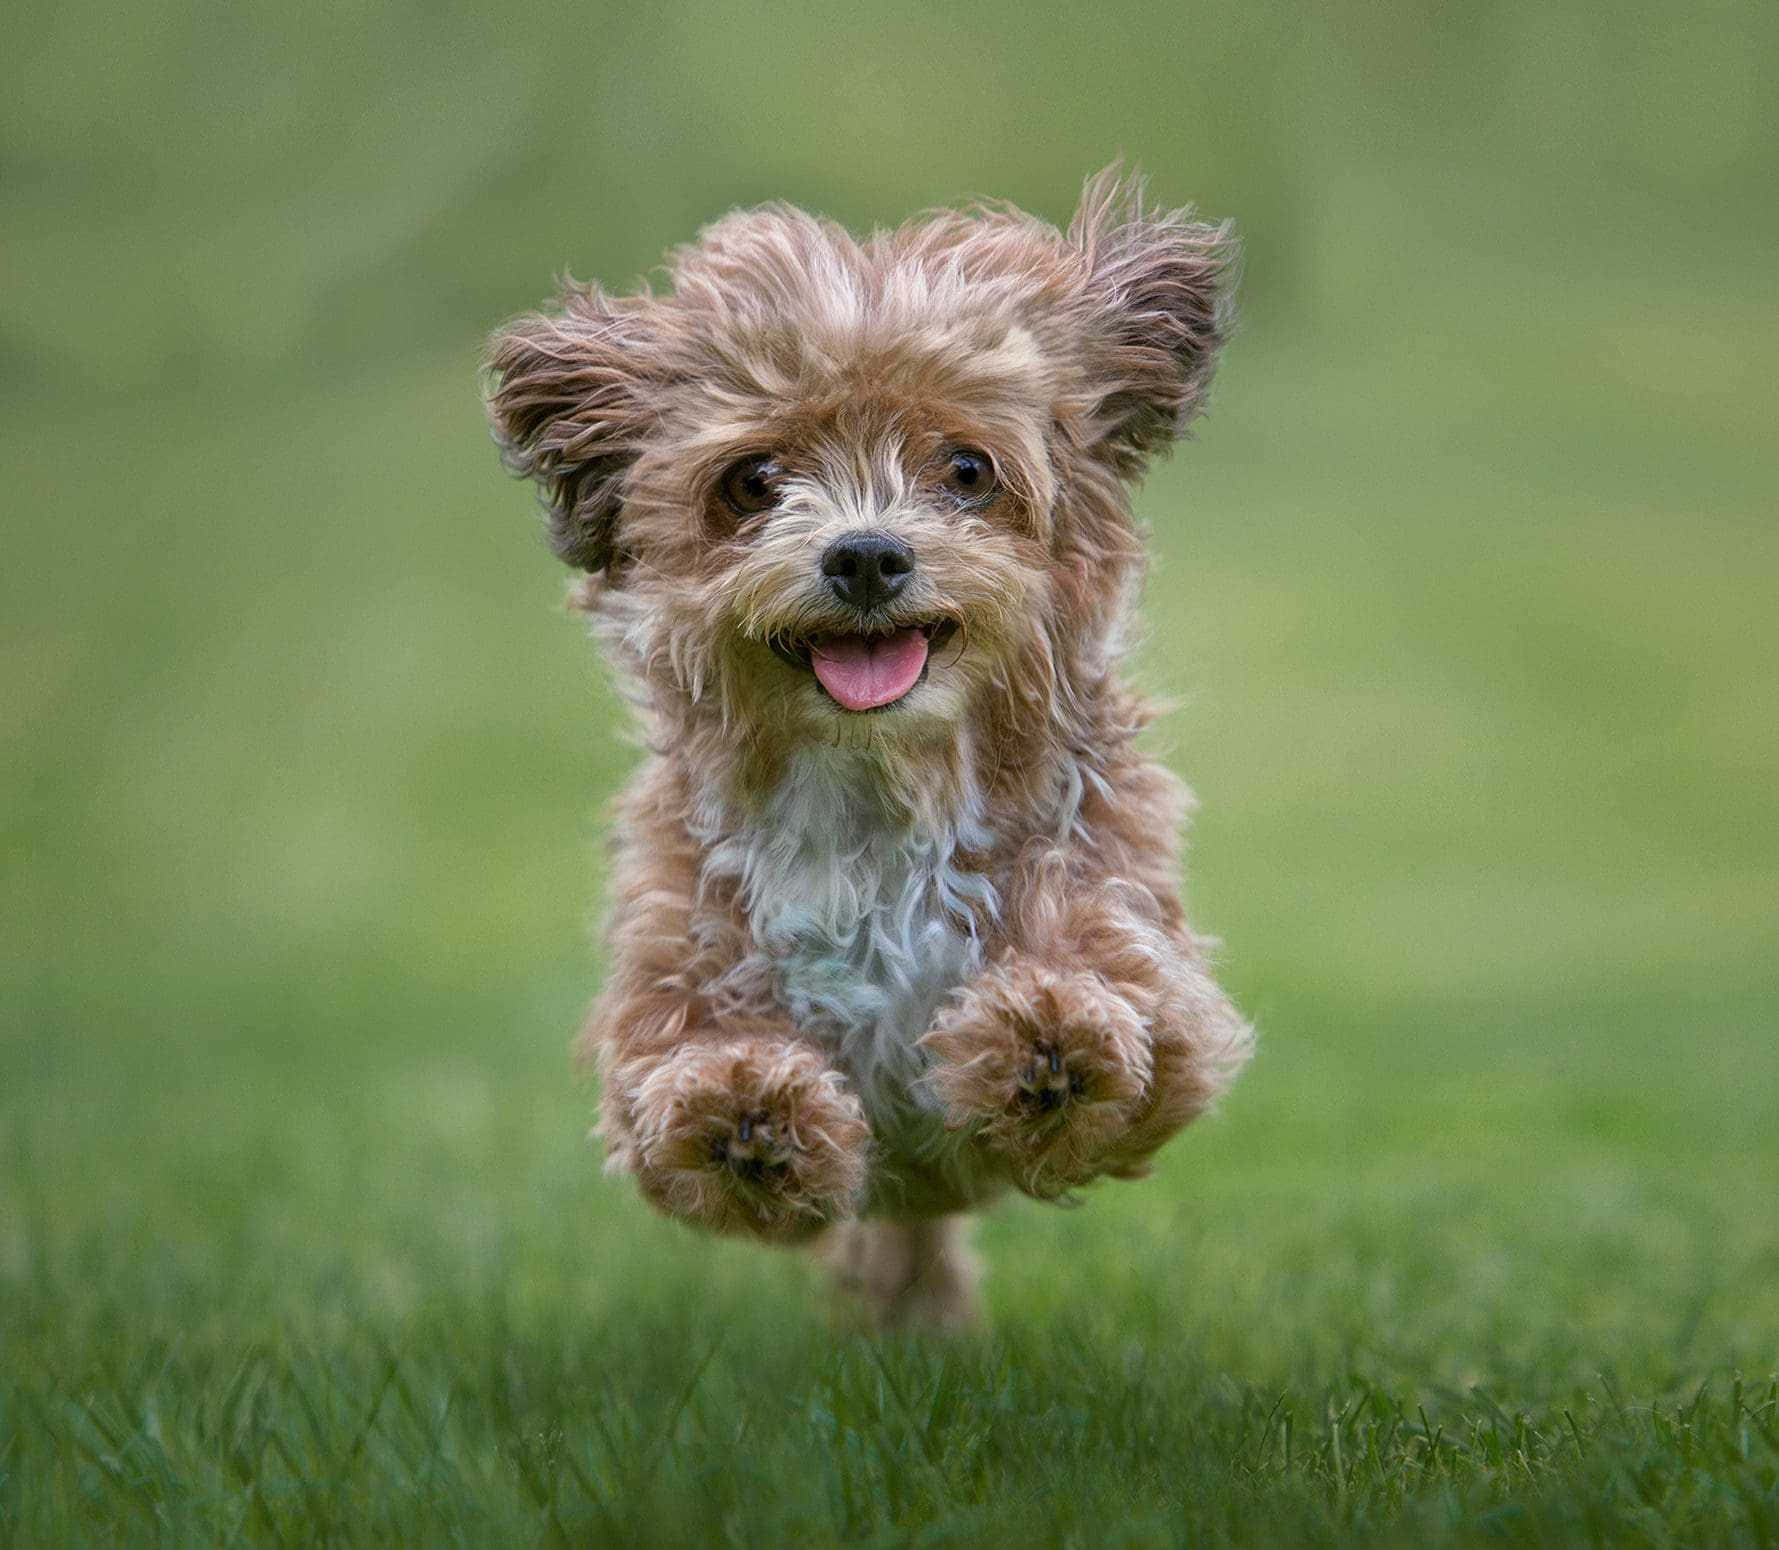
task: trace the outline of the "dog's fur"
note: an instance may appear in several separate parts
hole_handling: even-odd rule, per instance
[[[1224,331],[1234,246],[1228,229],[1146,206],[1142,183],[1108,171],[1091,181],[1067,233],[1006,207],[937,213],[865,238],[783,205],[730,214],[670,257],[671,292],[621,297],[570,284],[553,312],[516,319],[492,341],[490,412],[509,466],[541,483],[555,552],[586,573],[578,592],[638,708],[650,754],[621,804],[609,975],[581,1042],[600,1067],[606,1155],[662,1210],[704,1227],[790,1243],[827,1230],[836,1269],[890,1320],[968,1318],[972,1279],[955,1216],[1009,1186],[1050,1199],[1101,1175],[1128,1178],[1227,1085],[1249,1054],[1252,1034],[1213,981],[1176,887],[1186,790],[1136,747],[1150,711],[1115,676],[1143,551],[1126,489],[1200,411]],[[798,657],[800,643],[939,622],[924,678],[881,710],[843,710]],[[838,600],[818,563],[833,539],[867,530],[900,538],[917,560],[902,592],[864,617]],[[749,513],[724,497],[726,471],[761,454],[772,457],[771,509]],[[979,497],[946,486],[961,447],[990,464],[996,488]]]

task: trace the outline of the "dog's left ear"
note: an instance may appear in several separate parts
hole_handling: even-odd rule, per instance
[[[1192,219],[1191,209],[1153,210],[1145,207],[1146,180],[1136,175],[1125,178],[1116,164],[1090,179],[1066,237],[1085,259],[1088,373],[1100,394],[1094,438],[1125,474],[1132,474],[1184,432],[1203,407],[1218,354],[1231,322],[1237,246],[1230,223],[1214,225]]]

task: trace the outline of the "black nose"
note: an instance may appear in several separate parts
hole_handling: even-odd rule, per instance
[[[902,589],[915,566],[914,552],[904,542],[884,532],[863,532],[836,539],[823,553],[820,570],[839,599],[864,612],[888,602]]]

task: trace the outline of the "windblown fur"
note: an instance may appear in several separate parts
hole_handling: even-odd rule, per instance
[[[581,1041],[600,1068],[606,1156],[663,1209],[702,1226],[790,1242],[863,1217],[834,1254],[892,1317],[921,1286],[955,1320],[971,1287],[949,1218],[1009,1186],[1050,1198],[1103,1175],[1130,1177],[1228,1084],[1249,1054],[1251,1032],[1214,983],[1180,901],[1178,840],[1188,795],[1135,745],[1149,711],[1116,677],[1123,632],[1143,557],[1127,487],[1201,410],[1225,328],[1234,249],[1229,229],[1147,206],[1141,180],[1095,177],[1066,233],[1006,207],[936,213],[864,238],[782,205],[730,214],[669,258],[670,291],[624,297],[570,284],[551,312],[517,319],[493,339],[490,412],[509,466],[539,481],[554,551],[585,574],[577,594],[629,690],[650,749],[619,814],[609,976]],[[892,640],[926,656],[916,685],[879,709],[845,709],[817,669]],[[866,538],[907,557],[891,596],[851,595],[832,569]]]

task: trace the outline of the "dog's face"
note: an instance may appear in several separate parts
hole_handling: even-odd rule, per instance
[[[492,415],[511,464],[544,484],[556,552],[594,577],[587,594],[622,660],[657,691],[687,704],[709,703],[753,739],[908,742],[951,734],[993,694],[1054,698],[1059,648],[1112,622],[1135,552],[1121,487],[1199,408],[1222,331],[1228,232],[1141,208],[1140,188],[1101,176],[1066,234],[1011,211],[942,214],[859,242],[830,224],[781,207],[731,215],[671,258],[671,295],[614,299],[593,288],[569,290],[558,316],[521,319],[495,338]]]

